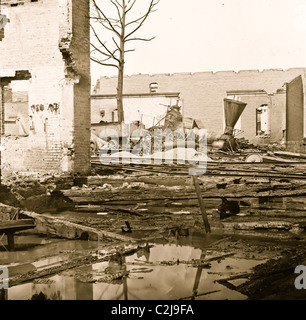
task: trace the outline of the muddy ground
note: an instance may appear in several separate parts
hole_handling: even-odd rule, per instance
[[[216,276],[215,282],[229,289],[240,293],[250,300],[265,299],[301,300],[306,298],[305,290],[297,290],[293,284],[297,276],[294,272],[297,265],[306,265],[306,241],[304,205],[304,197],[294,198],[293,207],[287,206],[290,201],[258,201],[254,204],[249,199],[246,206],[241,206],[240,214],[221,219],[217,211],[221,199],[205,200],[209,222],[212,230],[211,234],[205,234],[202,217],[196,199],[190,199],[189,194],[183,200],[173,199],[134,201],[129,205],[123,202],[124,192],[129,192],[130,199],[134,200],[130,194],[147,194],[171,192],[192,191],[192,184],[178,179],[180,188],[174,187],[178,184],[173,177],[169,186],[160,186],[160,180],[165,178],[160,175],[155,177],[157,182],[146,186],[143,179],[142,184],[136,184],[123,176],[112,181],[103,179],[102,189],[88,183],[76,186],[73,177],[66,178],[50,176],[43,177],[39,180],[17,176],[9,181],[8,190],[2,190],[2,198],[6,204],[19,207],[23,210],[40,211],[41,215],[56,217],[75,224],[128,237],[132,241],[122,242],[116,240],[104,239],[97,248],[94,241],[88,248],[78,251],[70,251],[74,254],[59,265],[47,265],[44,269],[35,268],[28,271],[22,268],[11,277],[11,285],[16,286],[35,281],[47,284],[49,278],[80,267],[104,262],[109,263],[118,253],[123,257],[138,253],[145,248],[147,242],[153,247],[159,244],[186,246],[203,250],[203,259],[187,261],[191,266],[206,269],[206,263],[213,261],[222,262],[227,256],[236,259],[245,259],[259,262],[250,270],[241,272],[241,270],[231,271],[231,265],[224,271],[207,270],[207,274]],[[270,182],[254,181],[242,185],[230,180],[223,179],[220,187],[220,181],[210,180],[210,184],[203,180],[205,191],[220,193],[223,189],[222,182],[234,195],[236,188],[243,190],[251,186],[266,188]],[[112,273],[105,273],[102,279],[110,283],[123,281],[127,274],[122,272],[125,261]],[[72,201],[60,190],[71,190],[72,199],[90,198],[90,192],[95,190],[95,202],[83,206]],[[32,236],[33,230],[17,234],[17,252],[26,254],[27,248],[22,237]],[[114,203],[101,203],[103,191],[114,196]],[[92,278],[92,273],[80,279],[84,282],[95,282],[102,278]],[[69,253],[69,249],[59,247],[53,254]],[[288,182],[283,180],[281,188],[288,188]],[[197,297],[217,298],[208,294]],[[50,235],[39,235],[44,239],[49,239]],[[38,255],[29,263],[42,258]],[[38,243],[37,248],[43,247],[45,243]],[[78,240],[88,244],[88,239]],[[174,258],[177,264],[184,263]],[[8,263],[18,262],[8,259]],[[138,175],[134,179],[142,180]],[[104,254],[100,255],[102,247]],[[0,252],[5,253],[4,247]],[[23,264],[22,258],[18,263]]]
[[[306,259],[305,240],[297,240],[293,239],[274,241],[276,240],[268,240],[263,237],[256,238],[238,239],[232,236],[231,238],[216,245],[213,245],[214,250],[228,252],[226,251],[235,252],[235,256],[240,257],[260,259],[269,259],[265,263],[257,265],[252,269],[252,273],[248,277],[248,281],[245,283],[234,288],[244,294],[250,299],[267,299],[302,300],[306,299],[306,294],[305,290],[297,290],[294,285],[295,280],[297,276],[294,272],[297,265],[305,265]],[[225,285],[232,286],[228,282],[224,282]]]

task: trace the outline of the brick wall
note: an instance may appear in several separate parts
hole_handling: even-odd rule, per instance
[[[90,27],[88,22],[89,10],[89,1],[79,1],[75,0],[72,8],[73,16],[73,30],[72,28],[73,37],[70,50],[79,76],[80,76],[79,81],[74,87],[74,139],[75,158],[74,165],[74,172],[85,172],[90,170],[90,162],[88,161],[90,157],[90,132],[91,121],[90,96],[91,87],[90,68]]]
[[[264,93],[260,94],[250,94],[241,96],[241,100],[247,104],[245,109],[241,116],[241,127],[242,133],[237,137],[239,138],[242,136],[250,141],[256,143],[260,143],[264,142],[263,138],[257,136],[256,129],[256,108],[260,107],[260,106],[265,104],[270,105],[270,100],[268,94]]]
[[[270,110],[270,118],[271,136],[271,140],[274,141],[285,141],[286,139],[286,91],[284,91],[271,95]]]
[[[28,112],[30,127],[28,138],[12,139],[6,139],[6,149],[2,154],[3,165],[14,167],[14,163],[19,170],[40,171],[52,170],[60,172],[67,171],[85,173],[89,171],[89,138],[90,116],[86,116],[90,110],[90,67],[89,44],[89,0],[39,0],[35,1],[27,0],[22,1],[12,0],[1,3],[7,5],[2,11],[10,19],[4,30],[4,37],[0,43],[0,78],[4,81],[23,80],[26,74],[29,79],[29,107]]]
[[[304,113],[304,102],[303,85],[303,81],[302,76],[298,76],[289,83],[287,85],[287,114],[286,112],[287,130],[286,134],[287,136],[287,141],[302,141],[304,136],[304,125],[303,121]]]
[[[275,95],[274,104],[271,100],[267,101],[268,94],[274,94],[288,82],[299,75],[304,74],[305,68],[293,68],[287,70],[275,69],[259,71],[257,70],[243,70],[238,72],[230,71],[222,71],[214,73],[210,72],[188,73],[144,75],[138,75],[126,76],[124,80],[124,93],[142,93],[149,92],[149,84],[156,81],[160,92],[180,92],[184,107],[183,111],[185,117],[195,117],[201,119],[204,125],[207,130],[219,134],[223,132],[224,128],[223,107],[223,99],[227,97],[227,91],[241,90],[243,91],[262,90],[266,91],[267,95],[255,98],[257,107],[264,103],[268,103],[271,108],[272,123],[270,125],[272,129],[281,117],[280,112],[284,112],[285,104],[285,95]],[[256,142],[255,115],[254,106],[249,99],[249,104],[246,108],[242,116],[242,127],[246,130],[244,135],[252,141]],[[116,91],[116,77],[101,77],[97,82],[93,94],[114,94]],[[271,136],[271,139],[278,139],[282,136],[278,125],[278,132]],[[254,132],[250,134],[247,132]]]

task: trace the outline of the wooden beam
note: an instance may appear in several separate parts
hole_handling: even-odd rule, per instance
[[[21,219],[19,220],[13,220],[5,221],[0,223],[0,234],[5,234],[7,235],[8,249],[10,251],[14,251],[15,247],[14,242],[14,233],[20,231],[35,228],[35,223],[33,219]]]
[[[126,236],[102,230],[98,230],[94,228],[85,226],[60,219],[33,212],[24,211],[23,214],[27,216],[35,219],[36,225],[36,231],[40,233],[47,234],[58,237],[69,239],[75,239],[82,238],[82,234],[87,235],[89,240],[97,240],[105,238],[127,242],[136,242],[137,240]]]
[[[201,197],[201,192],[200,187],[197,176],[195,175],[193,175],[193,180],[197,196],[200,208],[201,211],[204,224],[206,233],[210,233],[211,231],[207,216],[206,212],[205,207],[202,196]]]
[[[7,233],[8,249],[10,251],[14,251],[15,248],[14,243],[14,234],[13,232],[9,232]]]
[[[16,220],[12,220],[6,221],[0,223],[0,234],[3,233],[14,233],[16,232],[30,229],[35,228],[35,221],[32,219],[20,219]]]

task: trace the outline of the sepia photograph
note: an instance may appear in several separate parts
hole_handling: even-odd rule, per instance
[[[168,317],[201,315],[204,307],[195,301],[306,300],[306,1],[300,0],[0,0],[0,288],[0,300],[37,300],[108,301],[104,316]]]

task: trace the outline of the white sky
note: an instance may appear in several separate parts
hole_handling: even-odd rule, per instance
[[[151,15],[137,35],[148,37],[157,36],[152,42],[131,42],[136,51],[128,54],[126,58],[125,74],[154,73],[194,72],[232,70],[281,68],[306,67],[306,0],[161,0],[157,7],[157,11]],[[109,76],[117,74],[117,69],[110,67],[104,67],[92,62],[92,87],[100,76]]]

